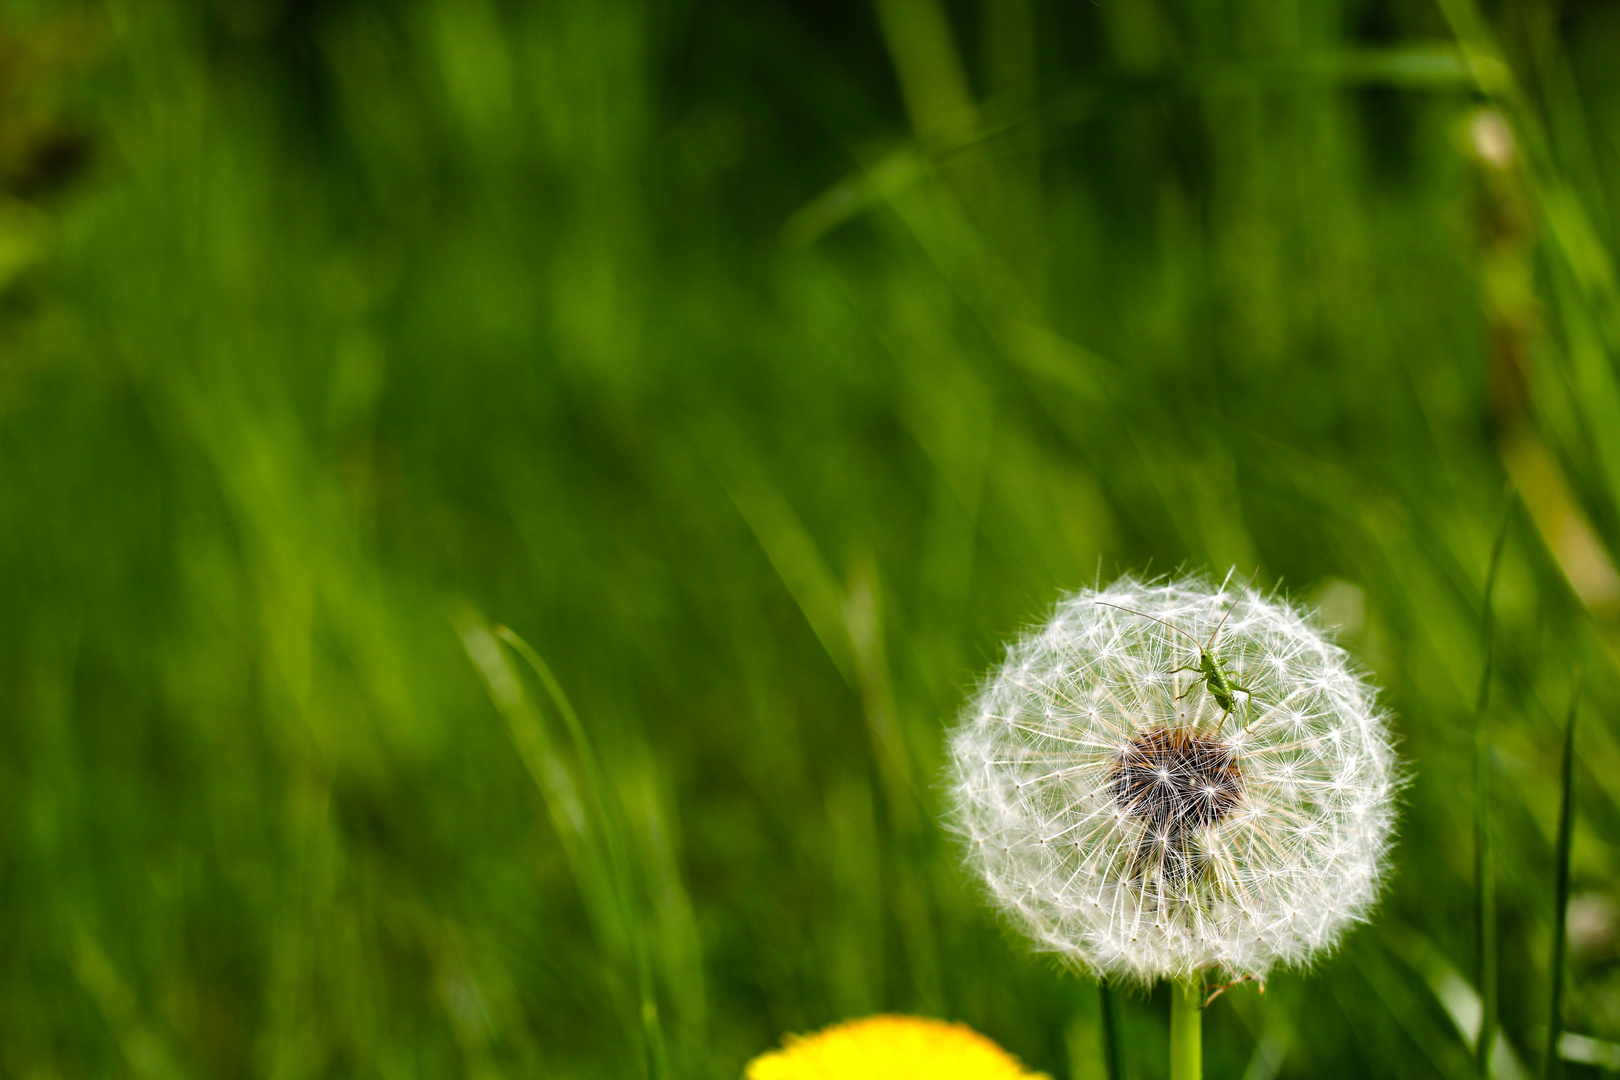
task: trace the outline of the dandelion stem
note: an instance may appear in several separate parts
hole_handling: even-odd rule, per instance
[[[1107,1080],[1125,1080],[1123,1061],[1123,1049],[1120,1020],[1120,1002],[1108,979],[1099,979],[1099,992],[1104,1050]]]
[[[1173,984],[1170,1026],[1170,1080],[1201,1080],[1201,1024],[1202,992],[1199,979],[1195,977]]]

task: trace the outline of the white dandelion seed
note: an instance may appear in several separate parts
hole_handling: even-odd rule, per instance
[[[1276,964],[1300,964],[1335,944],[1347,926],[1365,917],[1377,895],[1394,822],[1398,772],[1386,721],[1371,690],[1309,616],[1250,588],[1215,588],[1200,578],[1146,584],[1127,577],[1100,591],[1086,590],[1062,600],[1047,627],[1023,636],[968,708],[951,738],[955,824],[968,842],[968,858],[994,896],[1038,945],[1099,972],[1141,980],[1186,979],[1209,967],[1237,976],[1263,976]],[[1197,669],[1201,644],[1219,627],[1211,652],[1249,695],[1237,694],[1233,711],[1224,711]]]

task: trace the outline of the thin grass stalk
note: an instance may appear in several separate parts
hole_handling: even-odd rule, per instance
[[[1496,101],[1511,121],[1515,140],[1521,145],[1530,192],[1545,223],[1550,246],[1567,273],[1554,275],[1551,284],[1562,304],[1568,350],[1579,395],[1580,411],[1585,414],[1599,465],[1612,489],[1620,486],[1620,386],[1614,377],[1613,358],[1620,346],[1620,278],[1606,244],[1574,185],[1564,174],[1545,123],[1515,75],[1478,4],[1471,0],[1439,0],[1439,8],[1450,25],[1480,91]]]
[[[1170,1026],[1170,1080],[1202,1080],[1201,1051],[1202,988],[1196,978],[1173,983]]]
[[[1562,1073],[1558,1045],[1562,1030],[1562,1009],[1566,952],[1566,925],[1568,901],[1570,856],[1574,821],[1573,782],[1574,739],[1581,685],[1578,675],[1570,702],[1565,728],[1561,772],[1561,799],[1555,855],[1555,880],[1553,934],[1550,947],[1549,973],[1550,993],[1547,1036],[1541,1074],[1544,1080],[1551,1080]]]
[[[1511,517],[1511,504],[1502,519],[1490,556],[1484,592],[1483,623],[1483,667],[1476,702],[1474,739],[1475,763],[1474,829],[1475,853],[1476,965],[1481,1003],[1481,1017],[1474,1050],[1476,1074],[1484,1080],[1490,1076],[1490,1057],[1497,1033],[1498,991],[1495,890],[1489,812],[1490,745],[1486,729],[1486,714],[1493,668],[1494,640],[1494,590]]]
[[[530,645],[506,626],[495,626],[494,633],[524,658],[539,678],[564,721],[580,761],[586,790],[599,820],[621,914],[630,939],[640,999],[640,1014],[646,1046],[647,1069],[650,1080],[663,1080],[670,1075],[668,1052],[655,991],[651,954],[645,926],[636,909],[631,862],[619,822],[607,800],[605,778],[593,748],[576,713],[548,665]]]
[[[1498,1006],[1496,920],[1493,856],[1488,815],[1489,783],[1489,744],[1482,731],[1475,731],[1475,804],[1474,823],[1476,896],[1476,962],[1482,1011],[1474,1048],[1476,1074],[1484,1080],[1490,1076],[1489,1055],[1496,1034]]]

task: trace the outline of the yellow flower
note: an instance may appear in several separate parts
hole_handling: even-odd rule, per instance
[[[787,1035],[783,1049],[756,1057],[747,1067],[746,1080],[1050,1080],[1045,1075],[1026,1071],[1019,1062],[989,1039],[960,1024],[925,1018],[898,1016],[877,1016],[835,1025],[810,1036]]]

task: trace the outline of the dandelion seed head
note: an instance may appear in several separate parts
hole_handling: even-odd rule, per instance
[[[1232,974],[1262,976],[1274,966],[1306,963],[1367,914],[1386,868],[1398,778],[1387,722],[1371,689],[1308,615],[1249,588],[1215,588],[1201,578],[1146,583],[1130,578],[1064,598],[1049,623],[1011,645],[998,673],[984,685],[951,736],[955,822],[968,842],[968,859],[992,895],[1039,946],[1099,972],[1148,981],[1214,967]],[[1221,709],[1198,670],[1199,652],[1225,619],[1210,651],[1249,693],[1230,714]]]

